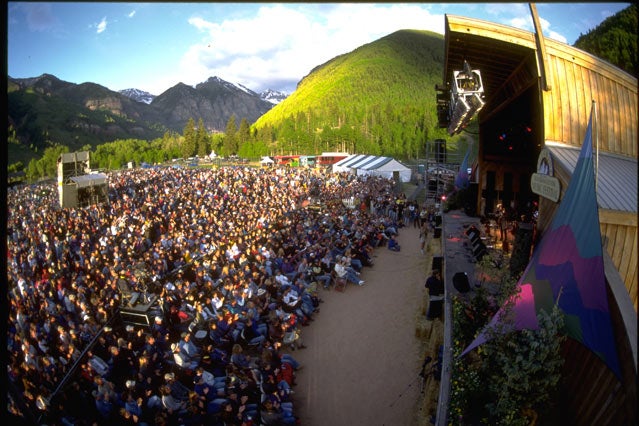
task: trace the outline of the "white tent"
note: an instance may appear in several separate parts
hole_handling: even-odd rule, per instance
[[[401,182],[410,182],[412,173],[411,169],[405,166],[396,160],[390,157],[383,157],[368,155],[352,155],[333,165],[333,172],[350,172],[360,176],[366,175],[379,176],[391,178],[397,173]]]
[[[366,155],[354,154],[347,157],[339,161],[334,164],[332,170],[337,173],[341,172],[345,172],[352,171],[350,166],[363,158],[367,157]]]
[[[260,164],[266,166],[274,164],[274,160],[271,158],[267,156],[263,156],[260,162]]]

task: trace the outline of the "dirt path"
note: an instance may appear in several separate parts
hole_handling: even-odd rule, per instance
[[[401,228],[398,240],[402,248],[401,252],[393,252],[381,247],[375,251],[375,266],[363,270],[362,277],[367,283],[360,288],[349,283],[344,293],[321,290],[320,296],[325,300],[315,321],[303,330],[302,336],[308,348],[291,353],[305,366],[298,374],[294,397],[296,412],[303,426],[408,426],[416,424],[414,417],[420,386],[418,375],[423,355],[415,330],[415,319],[422,307],[424,294],[425,268],[428,256],[420,253],[417,228]]]

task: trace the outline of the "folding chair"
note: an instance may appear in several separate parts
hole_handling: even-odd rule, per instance
[[[335,272],[332,272],[332,273],[334,280],[334,287],[336,291],[343,292],[345,291],[347,282],[346,278],[341,278],[337,276]]]

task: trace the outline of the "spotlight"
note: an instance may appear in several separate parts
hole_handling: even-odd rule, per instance
[[[453,77],[451,95],[448,131],[450,135],[458,133],[467,126],[470,121],[483,107],[485,103],[483,99],[484,90],[480,71],[471,69],[467,61],[464,61],[463,70],[453,72]]]

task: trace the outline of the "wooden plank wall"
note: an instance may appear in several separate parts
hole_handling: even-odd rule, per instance
[[[603,247],[610,256],[624,283],[636,312],[638,308],[639,290],[638,286],[639,274],[638,270],[639,248],[639,238],[637,225],[633,221],[611,220],[610,218],[616,216],[606,211],[600,210],[599,212],[602,241]],[[541,196],[539,202],[539,220],[537,224],[538,231],[543,234],[550,224],[559,205]],[[562,199],[565,194],[570,177],[564,169],[555,166],[555,175],[562,183]]]
[[[562,350],[565,360],[562,383],[562,403],[569,413],[568,418],[573,420],[570,424],[581,425],[608,425],[612,426],[637,424],[637,391],[636,374],[627,336],[623,335],[620,315],[609,294],[611,314],[622,377],[620,381],[605,364],[602,360],[580,343],[569,338],[564,343]]]
[[[584,138],[593,99],[597,104],[597,132],[600,150],[636,158],[638,154],[638,104],[637,79],[603,61],[569,46],[548,40],[548,67],[551,90],[543,92],[544,128],[545,140],[552,140],[576,146],[580,146]]]
[[[638,246],[639,242],[638,237],[637,227],[606,223],[602,222],[600,223],[603,246],[610,256],[624,283],[631,299],[636,313],[638,307],[637,260],[639,256],[638,251]]]
[[[638,158],[639,119],[637,79],[604,61],[570,46],[547,39],[547,56],[548,76],[551,90],[542,92],[544,121],[544,139],[556,141],[575,146],[580,147],[584,139],[591,110],[592,100],[596,101],[596,136],[601,151]],[[606,215],[600,212],[601,230],[605,248],[613,260],[627,288],[636,312],[638,304],[637,289],[638,247],[637,225],[609,221]],[[561,175],[561,170],[558,176],[563,184],[562,193],[571,176]]]

